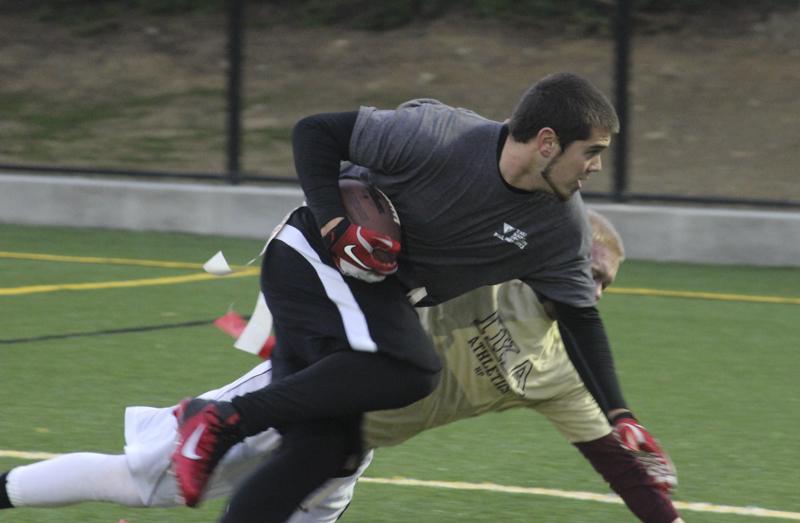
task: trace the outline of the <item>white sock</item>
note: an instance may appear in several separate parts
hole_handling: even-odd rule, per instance
[[[7,492],[10,500],[14,507],[40,507],[66,505],[90,501],[106,501],[139,508],[144,505],[131,475],[124,455],[110,455],[91,453],[74,453],[64,455],[48,460],[12,469],[7,476]]]

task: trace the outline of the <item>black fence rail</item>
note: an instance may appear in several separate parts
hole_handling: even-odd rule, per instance
[[[218,173],[208,172],[165,171],[119,168],[109,168],[86,166],[42,165],[28,164],[0,163],[0,172],[11,173],[50,174],[57,174],[83,176],[90,175],[159,179],[192,180],[218,182],[228,184],[237,184],[241,182],[270,183],[278,183],[294,185],[298,184],[298,179],[288,176],[261,174],[249,174],[236,170],[233,176],[231,171]]]

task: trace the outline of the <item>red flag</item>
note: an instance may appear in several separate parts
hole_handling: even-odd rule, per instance
[[[238,338],[242,333],[247,323],[240,315],[234,311],[230,311],[213,322],[215,326],[216,326],[224,332],[230,335],[234,338]]]

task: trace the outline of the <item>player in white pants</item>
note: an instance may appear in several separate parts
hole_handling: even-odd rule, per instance
[[[672,464],[651,452],[632,453],[618,443],[607,420],[569,361],[556,324],[528,286],[518,280],[482,288],[442,305],[422,310],[422,320],[445,366],[440,384],[430,396],[405,408],[367,413],[362,429],[366,449],[400,443],[429,428],[494,411],[526,406],[546,416],[570,443],[577,447],[641,520],[654,523],[681,522],[666,493],[676,485]],[[83,453],[67,455],[10,470],[4,491],[0,475],[0,507],[5,493],[8,506],[53,506],[88,501],[107,501],[142,507],[177,506],[182,502],[170,470],[170,455],[174,448],[176,421],[171,408],[129,407],[125,416],[125,454],[116,456]],[[280,436],[272,429],[234,446],[218,467],[203,497],[207,499],[230,494],[238,482],[280,443]],[[336,521],[349,504],[356,482],[373,457],[369,451],[355,474],[329,482],[292,516],[291,523]],[[594,231],[592,261],[598,296],[613,281],[624,254],[620,238],[608,222],[595,213],[589,213]],[[267,360],[231,384],[204,394],[204,398],[225,399],[264,387],[270,381],[271,365]],[[633,448],[638,442],[626,441]]]

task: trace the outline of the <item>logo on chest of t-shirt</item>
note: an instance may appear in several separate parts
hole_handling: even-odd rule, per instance
[[[527,233],[507,223],[503,223],[502,232],[494,232],[494,237],[517,246],[520,249],[524,249],[527,245]]]

